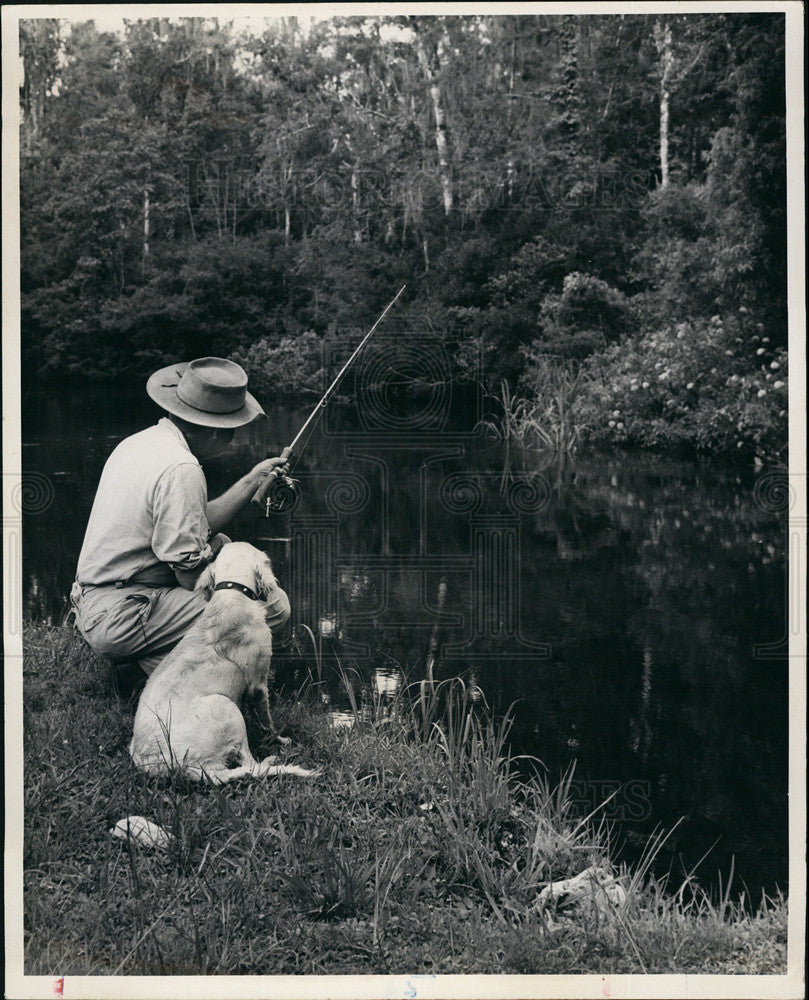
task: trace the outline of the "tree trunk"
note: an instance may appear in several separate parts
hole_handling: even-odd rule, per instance
[[[418,58],[426,79],[432,103],[435,126],[435,139],[438,157],[440,180],[442,189],[444,212],[447,217],[451,214],[454,202],[445,112],[443,107],[438,80],[440,65],[436,47],[431,42],[429,53],[423,36],[414,23],[414,29]]]
[[[143,211],[144,215],[143,230],[143,263],[145,268],[148,261],[150,250],[149,242],[150,236],[150,200],[148,186],[144,190],[144,207]]]
[[[351,180],[352,206],[354,229],[354,243],[359,245],[362,241],[362,231],[360,221],[360,207],[358,166],[355,159],[352,165]]]
[[[661,187],[666,188],[669,183],[669,125],[670,103],[670,86],[674,61],[673,57],[671,28],[668,21],[657,21],[655,25],[655,41],[660,60],[660,126],[659,147],[660,155]]]

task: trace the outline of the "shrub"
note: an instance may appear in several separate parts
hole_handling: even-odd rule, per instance
[[[309,329],[296,337],[290,336],[283,337],[274,344],[266,337],[259,340],[245,350],[235,352],[232,356],[247,372],[251,388],[262,397],[302,395],[319,396],[323,390],[325,377],[324,366],[324,341]]]
[[[605,344],[634,329],[635,323],[632,307],[624,294],[597,277],[579,272],[573,272],[565,277],[561,293],[552,293],[545,296],[540,309],[539,321],[542,332],[534,346],[538,349],[568,357],[584,357]]]
[[[734,452],[770,459],[784,459],[787,439],[787,355],[781,347],[774,350],[745,310],[735,316],[683,323],[633,339],[626,338],[589,359],[585,367],[592,380],[583,413],[593,439],[652,446],[687,445],[703,450]]]

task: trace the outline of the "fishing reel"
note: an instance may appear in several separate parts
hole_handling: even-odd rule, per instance
[[[297,504],[300,497],[300,483],[285,472],[277,472],[272,478],[262,499],[264,506],[264,516],[268,517],[273,513],[283,513],[288,511]]]

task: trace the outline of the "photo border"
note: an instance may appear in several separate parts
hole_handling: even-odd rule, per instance
[[[22,641],[21,637],[22,579],[20,545],[10,544],[15,521],[12,492],[21,475],[19,128],[21,67],[17,42],[20,19],[55,17],[103,22],[152,16],[258,17],[363,15],[404,13],[426,15],[470,14],[469,3],[361,4],[324,5],[174,4],[5,5],[2,10],[3,290],[3,558],[5,685],[5,901],[6,993],[7,997],[126,998],[285,998],[401,998],[662,997],[798,998],[804,996],[806,906],[805,825],[806,755],[806,634],[790,628],[789,687],[789,869],[788,968],[787,975],[676,975],[328,976],[182,977],[25,976],[23,971],[22,858]],[[474,5],[474,14],[585,14],[783,12],[786,18],[789,366],[789,472],[799,486],[789,525],[799,532],[804,565],[790,567],[790,609],[806,596],[806,406],[804,240],[804,29],[802,4],[796,0],[777,2],[602,4],[512,3]]]

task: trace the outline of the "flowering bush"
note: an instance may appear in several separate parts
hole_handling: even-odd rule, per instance
[[[689,445],[704,450],[735,452],[771,459],[785,457],[787,441],[787,351],[771,348],[767,337],[744,309],[736,315],[724,318],[715,315],[708,321],[689,322],[643,335],[638,339],[626,338],[588,359],[585,365],[591,387],[583,407],[591,438],[650,446]]]

